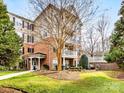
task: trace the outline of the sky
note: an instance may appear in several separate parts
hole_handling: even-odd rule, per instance
[[[111,30],[114,29],[114,24],[118,18],[118,12],[120,8],[121,4],[121,0],[98,0],[99,3],[98,4],[100,8],[101,12],[102,11],[107,9],[109,11],[106,12],[110,19],[111,24],[110,27]],[[4,0],[4,3],[7,5],[8,11],[24,17],[29,18],[30,18],[32,11],[29,7],[30,5],[28,2],[28,0]]]

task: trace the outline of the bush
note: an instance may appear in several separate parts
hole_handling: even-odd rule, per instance
[[[44,64],[43,67],[45,70],[49,70],[49,66],[46,64]]]
[[[118,49],[114,48],[110,53],[106,54],[104,59],[108,62],[112,62],[110,63],[115,62],[116,62],[120,68],[124,69],[124,58],[122,52],[117,48]]]
[[[120,49],[116,48],[114,48],[107,54],[106,54],[104,59],[109,62],[116,62],[122,57],[123,53]]]
[[[124,57],[120,58],[118,61],[117,59],[117,64],[118,64],[120,68],[124,69]]]
[[[2,66],[0,66],[0,71],[4,71],[8,70],[8,67]]]
[[[106,54],[104,58],[104,60],[106,60],[108,62],[112,62],[112,58],[110,54]]]

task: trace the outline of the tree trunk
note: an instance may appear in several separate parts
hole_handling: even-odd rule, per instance
[[[58,67],[58,71],[62,71],[62,49],[60,48],[57,49],[57,54],[55,55],[57,55]]]

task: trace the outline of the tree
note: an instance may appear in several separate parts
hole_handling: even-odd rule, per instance
[[[112,62],[116,62],[122,65],[123,64],[124,66],[124,2],[123,0],[121,8],[119,12],[120,18],[115,24],[115,28],[113,33],[112,34],[110,38],[111,40],[111,45],[109,53],[107,54],[105,59],[108,61]],[[121,61],[122,62],[119,61],[120,59]]]
[[[98,50],[98,47],[97,46],[100,40],[100,36],[95,29],[94,26],[90,26],[92,27],[87,28],[86,33],[84,35],[83,40],[83,44],[84,52],[92,57],[93,57]]]
[[[97,56],[101,55],[105,55],[104,54],[108,49],[109,51],[109,32],[108,34],[109,20],[107,19],[108,17],[104,14],[102,14],[98,19],[97,21],[92,24],[91,23],[89,27],[89,24],[87,29],[86,27],[86,33],[84,33],[83,41],[83,45],[85,53],[91,56],[92,58],[95,54]]]
[[[101,46],[102,50],[103,55],[104,53],[107,49],[106,50],[106,45],[108,49],[108,47],[107,44],[109,36],[108,37],[109,32],[108,31],[109,24],[108,15],[107,17],[104,13],[102,16],[101,15],[97,22],[96,28],[96,32],[97,31],[100,33],[101,43],[102,48]]]
[[[19,51],[21,47],[21,43],[20,40],[21,40],[19,36],[15,33],[14,24],[11,22],[7,13],[8,13],[7,10],[6,6],[2,3],[4,2],[0,2],[0,65],[6,66],[10,66],[8,67],[15,65],[19,58],[20,58]]]
[[[40,22],[43,22],[43,24],[41,24],[37,23],[36,26],[38,26],[43,29],[42,31],[44,31],[45,30],[52,39],[53,42],[52,42],[47,39],[49,44],[53,47],[55,48],[56,52],[57,59],[58,63],[58,71],[61,71],[62,69],[62,51],[64,47],[66,41],[68,40],[78,33],[82,32],[81,31],[82,26],[90,19],[92,18],[98,7],[94,6],[94,0],[31,0],[30,2],[34,7],[36,11],[43,11],[42,15],[43,15],[43,20],[42,18]],[[48,11],[44,11],[47,8],[51,7],[50,8]],[[41,32],[40,31],[39,34],[41,34],[41,38],[42,36]]]
[[[88,57],[86,55],[82,55],[80,61],[79,62],[79,66],[80,66],[84,69],[88,69]]]

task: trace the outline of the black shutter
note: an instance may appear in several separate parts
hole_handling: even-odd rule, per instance
[[[32,31],[34,31],[34,24],[32,24]]]
[[[15,26],[15,17],[13,17],[13,22]]]
[[[24,28],[24,21],[22,21],[22,28]]]
[[[32,43],[34,43],[34,36],[32,36]]]
[[[30,42],[30,37],[31,36],[27,35],[27,42]]]

